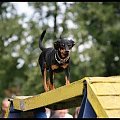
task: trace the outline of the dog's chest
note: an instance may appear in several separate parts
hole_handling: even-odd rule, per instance
[[[68,67],[68,63],[62,65],[58,65],[60,66],[53,64],[52,66],[51,64],[51,69],[54,70],[60,69],[64,69]]]

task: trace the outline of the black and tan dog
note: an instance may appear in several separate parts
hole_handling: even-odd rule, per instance
[[[65,77],[66,85],[70,83],[70,67],[69,63],[70,57],[70,50],[75,44],[73,40],[68,40],[64,38],[61,38],[54,42],[54,48],[47,48],[43,47],[42,42],[43,39],[46,32],[46,30],[44,30],[41,35],[39,41],[39,47],[42,51],[39,57],[39,63],[41,70],[43,78],[43,83],[45,91],[47,91],[51,90],[55,88],[54,85],[53,81],[54,79],[54,73],[58,73],[64,71],[65,71]],[[49,79],[47,80],[46,80],[47,78],[47,74]]]

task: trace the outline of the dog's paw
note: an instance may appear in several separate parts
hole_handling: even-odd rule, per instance
[[[55,88],[55,86],[51,84],[49,86],[50,90],[56,89]]]
[[[70,81],[68,79],[66,82],[66,85],[69,85],[70,83]]]
[[[49,89],[48,87],[44,87],[46,93],[47,91],[48,93]]]

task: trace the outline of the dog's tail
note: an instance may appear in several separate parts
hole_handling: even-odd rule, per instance
[[[41,35],[39,39],[39,47],[42,51],[46,48],[42,45],[42,41],[46,32],[46,30],[44,30]]]

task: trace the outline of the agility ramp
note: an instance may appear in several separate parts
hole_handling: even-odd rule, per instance
[[[15,109],[25,111],[33,109],[40,107],[47,106],[45,107],[49,107],[53,109],[58,109],[69,108],[70,106],[72,107],[81,105],[80,104],[81,99],[82,101],[83,89],[83,80],[85,79],[81,80],[71,83],[71,84],[66,86],[66,85],[55,89],[47,92],[42,93],[38,95],[30,96],[16,96],[13,101],[14,107]]]
[[[119,117],[120,119],[120,76],[117,76],[113,77],[86,77],[80,80],[74,82],[69,85],[65,85],[61,87],[55,89],[48,92],[45,92],[37,95],[31,96],[15,96],[13,100],[12,99],[14,109],[16,110],[23,111],[23,112],[26,111],[33,110],[37,108],[43,107],[47,107],[53,109],[59,109],[70,108],[75,107],[82,106],[82,104],[85,104],[82,112],[84,117],[87,117],[83,114],[88,113],[91,118],[90,113],[92,111],[94,112],[97,118],[111,118]],[[89,103],[83,102],[83,96],[85,96]],[[87,107],[85,106],[92,106],[92,109],[90,109]],[[86,90],[86,96],[84,91],[84,90]],[[89,110],[90,112],[87,111]]]

